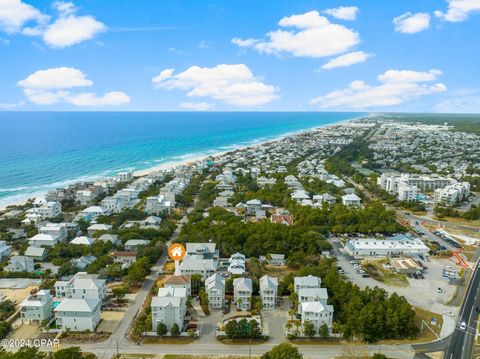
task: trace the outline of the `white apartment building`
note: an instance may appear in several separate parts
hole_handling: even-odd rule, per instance
[[[216,273],[206,279],[205,284],[205,289],[207,293],[208,297],[209,308],[214,309],[222,309],[225,303],[225,279],[221,277],[218,273]]]
[[[53,299],[48,290],[41,290],[35,294],[29,296],[22,301],[20,305],[20,312],[22,323],[28,323],[26,324],[34,323],[41,324],[45,320],[50,319],[53,315]]]
[[[112,196],[107,196],[101,201],[100,205],[106,212],[111,213],[119,213],[124,210],[127,206],[127,201],[126,199],[122,197]]]
[[[450,185],[454,180],[436,175],[432,175],[400,174],[392,174],[384,173],[379,177],[377,179],[377,184],[385,190],[391,193],[398,193],[398,200],[417,200],[420,191],[432,191]]]
[[[98,279],[97,275],[88,274],[84,272],[79,272],[68,280],[64,280],[56,281],[54,285],[56,297],[63,297],[77,299],[92,299],[99,300],[100,302],[104,300],[106,296],[106,281],[103,279]]]
[[[250,310],[251,306],[251,301],[253,289],[252,284],[252,280],[249,278],[235,278],[233,282],[234,290],[234,301],[238,310]]]
[[[156,331],[159,323],[162,323],[166,325],[168,331],[170,331],[173,325],[177,324],[181,332],[182,331],[186,310],[186,304],[187,296],[185,288],[160,288],[157,296],[153,297],[151,302],[152,322],[152,330]]]
[[[269,275],[265,275],[260,278],[260,294],[262,301],[263,309],[268,310],[274,309],[276,305],[278,288],[278,278],[267,276]]]
[[[398,185],[398,197],[397,195],[398,200],[403,201],[416,201],[418,198],[419,193],[418,188],[414,185],[408,185],[410,184],[404,182],[400,182]]]
[[[74,331],[94,331],[100,320],[100,313],[101,301],[97,299],[88,299],[64,298],[54,310],[57,328],[66,330],[67,329]]]
[[[133,172],[131,171],[128,171],[124,172],[119,172],[116,176],[117,181],[121,182],[125,182],[129,181],[133,179]]]
[[[457,183],[447,186],[443,188],[436,189],[434,193],[434,202],[440,204],[449,206],[454,205],[458,203],[467,198],[470,192],[470,183],[466,182]]]

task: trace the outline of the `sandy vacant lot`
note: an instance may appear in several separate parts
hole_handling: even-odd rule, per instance
[[[110,311],[102,311],[101,314],[101,320],[97,328],[97,331],[101,331],[105,332],[112,333],[115,331],[119,324],[125,313],[124,312]]]
[[[33,325],[23,324],[15,322],[14,325],[14,330],[9,334],[8,338],[11,339],[28,339],[32,338],[33,339],[37,337],[41,332],[38,326],[37,325]]]

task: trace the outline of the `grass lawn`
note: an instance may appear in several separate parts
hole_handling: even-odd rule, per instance
[[[172,261],[167,261],[164,266],[163,269],[164,272],[169,273],[174,273],[175,269],[175,263]]]
[[[250,342],[250,339],[242,338],[243,339],[238,338],[234,339],[222,338],[224,339],[218,339],[222,344],[231,345],[249,345],[251,342],[251,345],[258,345],[263,344],[268,341],[268,338],[262,339],[252,339]]]
[[[408,282],[406,274],[396,272],[394,268],[385,268],[384,265],[389,263],[389,259],[381,259],[379,260],[364,260],[361,264],[363,269],[374,279],[387,285],[400,287],[404,287],[408,286]]]
[[[189,344],[193,343],[196,339],[189,337],[175,337],[177,338],[171,337],[144,337],[142,338],[143,344]]]
[[[276,266],[264,265],[264,270],[266,274],[272,277],[276,277],[279,279],[281,279],[290,273],[295,272],[296,272],[296,269],[290,268],[286,266]]]
[[[227,355],[215,356],[207,355],[209,356],[201,355],[192,355],[172,354],[167,354],[162,358],[167,359],[207,359],[211,358],[222,359],[244,359],[248,356]],[[259,358],[260,357],[254,356],[250,357],[253,359]]]
[[[342,338],[334,337],[330,338],[307,338],[289,339],[289,342],[296,345],[339,345],[349,343]]]

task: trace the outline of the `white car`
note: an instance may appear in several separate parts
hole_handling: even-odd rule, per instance
[[[451,311],[445,310],[444,313],[446,315],[453,317],[454,315]]]
[[[465,329],[466,331],[466,322],[461,322],[460,327],[459,325],[459,329],[464,331]]]

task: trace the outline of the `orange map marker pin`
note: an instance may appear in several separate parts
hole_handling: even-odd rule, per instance
[[[174,243],[169,246],[168,253],[170,258],[175,261],[178,261],[183,259],[186,253],[185,247],[182,244],[178,243]]]

